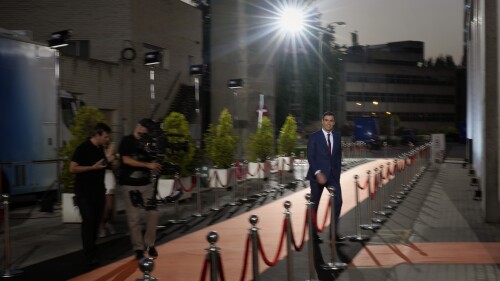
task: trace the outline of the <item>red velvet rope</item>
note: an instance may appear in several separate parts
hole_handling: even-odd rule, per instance
[[[286,220],[284,220],[278,248],[274,258],[271,262],[267,257],[261,243],[260,235],[258,234],[257,233],[258,243],[258,248],[261,255],[266,265],[270,266],[274,266],[279,260],[280,255],[281,255],[282,248],[286,231]]]
[[[247,235],[247,237],[245,249],[244,255],[243,266],[240,277],[240,281],[244,281],[245,279],[247,267],[249,253],[250,243],[251,240],[250,235]]]
[[[207,254],[203,263],[202,271],[201,272],[200,281],[205,281],[206,279],[206,275],[209,262],[209,255]]]
[[[363,186],[359,185],[359,184],[358,182],[357,187],[361,189],[362,190],[366,189],[368,185],[369,181],[369,179],[367,178],[364,185]]]
[[[306,208],[305,217],[305,224],[304,222],[302,237],[301,242],[299,246],[297,246],[294,235],[293,234],[293,230],[292,233],[292,241],[294,248],[297,252],[301,251],[302,247],[304,246],[305,238],[307,227],[308,221],[307,210]],[[291,228],[292,230],[292,225]]]
[[[222,260],[220,254],[221,253],[217,253],[218,262],[219,268],[218,273],[219,271],[219,276],[221,280],[221,281],[225,281],[225,277],[224,273]]]
[[[196,185],[197,181],[197,177],[192,177],[191,178],[191,186],[188,188],[185,187],[180,179],[178,178],[175,179],[175,182],[180,185],[181,189],[185,192],[191,192],[194,188]],[[194,178],[194,180],[192,179]]]

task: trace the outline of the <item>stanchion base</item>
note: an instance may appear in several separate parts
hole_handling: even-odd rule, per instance
[[[156,281],[159,280],[154,277],[149,275],[145,275],[144,278],[135,279],[137,280],[135,281]]]
[[[394,210],[398,207],[394,205],[385,205],[384,207],[385,209]]]
[[[360,225],[361,228],[367,230],[375,230],[380,228],[381,226],[380,224],[372,223],[370,224],[364,224]]]
[[[191,216],[196,217],[204,217],[209,216],[207,214],[197,213],[196,213]]]
[[[219,211],[222,209],[215,207],[213,207],[209,210],[214,211]]]
[[[369,236],[365,235],[354,235],[352,236],[348,236],[349,240],[355,242],[360,242],[367,241],[371,238]]]
[[[23,272],[22,270],[16,269],[12,269],[8,270],[0,271],[0,277],[4,278],[8,278],[17,276],[22,274]]]
[[[325,270],[329,270],[336,271],[345,269],[347,266],[347,264],[342,262],[332,262],[334,263],[329,263],[323,264],[322,263],[321,268]]]
[[[239,202],[231,202],[227,204],[230,206],[238,206],[242,204]]]
[[[187,222],[186,220],[179,220],[171,219],[173,220],[168,220],[168,223],[171,224],[183,224]]]
[[[390,211],[386,211],[383,210],[375,212],[380,215],[388,217],[388,216],[392,215],[392,212]]]
[[[385,222],[386,220],[386,218],[383,218],[375,217],[370,220],[374,223],[381,224]]]

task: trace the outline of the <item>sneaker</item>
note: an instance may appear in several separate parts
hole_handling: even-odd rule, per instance
[[[154,246],[151,246],[147,248],[148,254],[151,258],[156,258],[158,257],[158,253]]]
[[[101,238],[102,238],[106,237],[106,229],[104,228],[100,228],[99,230],[98,237]]]
[[[136,260],[140,261],[141,260],[144,258],[144,251],[140,250],[135,250],[135,256]]]
[[[110,235],[112,235],[116,234],[115,228],[110,224],[108,222],[105,226],[106,229]]]

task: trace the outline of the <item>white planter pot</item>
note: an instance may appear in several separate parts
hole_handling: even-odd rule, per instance
[[[163,199],[171,194],[173,190],[175,180],[173,179],[159,179],[158,184],[158,198],[159,198]],[[180,180],[186,189],[190,187],[191,185],[191,177],[184,177],[180,179]],[[190,198],[191,198],[192,194],[191,192],[184,192],[184,190],[183,189],[183,193],[180,199],[178,200],[184,200]],[[179,188],[181,188],[180,185]]]
[[[209,169],[209,187],[214,188],[227,188],[234,185],[236,180],[236,178],[234,174],[231,169]]]
[[[297,180],[304,180],[307,175],[308,170],[309,168],[309,164],[307,160],[308,159],[295,159],[294,162],[294,168],[293,172],[294,174],[294,178]]]
[[[277,164],[278,165],[277,169],[280,171],[289,171],[293,168],[292,167],[291,157],[278,157]]]
[[[65,223],[81,223],[82,221],[80,213],[78,207],[74,205],[74,198],[72,198],[76,195],[73,193],[62,193],[62,222]]]
[[[266,167],[266,165],[265,163],[257,162],[249,162],[248,165],[248,171],[246,175],[246,178],[249,179],[262,179],[266,177],[269,173],[268,171],[265,171]]]

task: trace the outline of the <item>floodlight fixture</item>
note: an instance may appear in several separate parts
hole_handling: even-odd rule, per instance
[[[160,64],[161,60],[161,53],[158,51],[153,51],[151,52],[145,53],[144,58],[144,65],[149,65],[149,66],[153,65]]]
[[[68,41],[70,38],[72,34],[72,30],[70,29],[66,29],[68,30],[64,30],[56,32],[51,33],[50,39],[48,40],[47,40],[49,47],[55,49],[63,47],[68,45]]]
[[[228,81],[227,85],[229,89],[238,89],[243,88],[243,79],[239,78],[240,79],[232,79],[228,80]]]
[[[206,68],[206,65],[202,64],[197,64],[199,65],[191,65],[190,68],[190,75],[201,75],[205,72]]]

